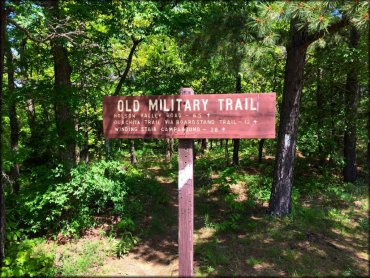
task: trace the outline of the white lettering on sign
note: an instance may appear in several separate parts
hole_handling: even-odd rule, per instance
[[[117,110],[120,112],[126,111],[127,112],[138,112],[140,109],[140,102],[137,100],[133,100],[131,107],[128,100],[119,100],[117,104]]]
[[[202,99],[195,99],[191,100],[185,99],[148,99],[148,105],[149,111],[161,111],[165,112],[182,111],[201,111],[206,112],[209,99],[204,98]],[[233,110],[232,103],[232,99],[227,99],[227,106],[226,110]],[[118,106],[119,111],[124,110],[123,103],[120,99]],[[126,102],[126,111],[130,111],[130,107],[127,107],[128,104]],[[239,105],[242,109],[240,99],[239,101]],[[222,103],[220,107],[222,111]],[[223,101],[223,99],[220,100]]]
[[[235,102],[230,98],[225,98],[227,99],[220,98],[219,100],[218,98],[219,106],[219,110],[222,111],[224,110],[227,111],[246,110],[245,111],[249,110],[254,111],[258,111],[258,99],[256,100],[252,98],[245,98],[244,100],[239,98],[236,99]],[[244,103],[244,110],[243,107],[243,101]]]

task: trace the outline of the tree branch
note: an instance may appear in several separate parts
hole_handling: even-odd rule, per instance
[[[342,19],[336,22],[331,24],[326,30],[321,30],[313,34],[307,36],[307,37],[304,44],[307,46],[319,39],[323,37],[326,34],[331,34],[336,32],[348,25],[349,25],[350,22],[348,17],[344,16],[343,15]]]
[[[22,26],[18,23],[12,19],[8,18],[7,21],[12,24],[26,35],[27,38],[35,42],[39,43],[43,43],[50,39],[51,39],[51,35],[49,35],[46,37],[42,39],[37,38],[32,35],[29,30]]]
[[[133,44],[130,51],[129,55],[128,55],[126,67],[123,73],[120,77],[119,83],[118,84],[113,95],[118,96],[123,84],[125,81],[129,71],[131,67],[132,59],[137,47],[139,44],[143,39],[144,38],[138,39],[132,37]]]
[[[31,32],[26,28],[22,26],[14,20],[9,18],[8,19],[7,21],[13,25],[25,34],[27,38],[35,42],[40,43],[45,43],[50,40],[58,38],[65,38],[72,43],[76,45],[76,44],[73,40],[73,36],[80,36],[85,34],[85,32],[80,30],[77,30],[60,33],[58,32],[57,28],[52,27],[52,28],[54,32],[50,34],[43,38],[38,38],[31,34]]]

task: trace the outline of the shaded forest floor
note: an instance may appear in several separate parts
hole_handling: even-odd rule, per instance
[[[196,275],[255,276],[274,276],[278,275],[299,276],[367,276],[369,260],[368,253],[368,189],[364,179],[353,185],[340,182],[338,177],[331,173],[323,174],[316,169],[309,167],[305,160],[297,160],[296,176],[292,198],[294,202],[292,214],[288,217],[279,219],[266,215],[273,167],[273,159],[267,159],[259,166],[253,157],[242,160],[240,167],[225,166],[224,154],[220,151],[207,153],[197,158],[195,169],[195,271]],[[159,209],[151,212],[137,227],[138,241],[128,254],[117,257],[116,247],[117,239],[108,235],[106,231],[109,225],[114,225],[114,221],[85,231],[81,238],[70,240],[61,244],[51,239],[37,246],[35,252],[55,252],[54,262],[58,275],[107,275],[138,276],[155,275],[176,276],[178,272],[177,239],[177,162],[175,157],[171,162],[158,161],[158,156],[145,156],[139,158],[139,168],[145,169],[148,178],[156,179],[168,195],[168,202]]]

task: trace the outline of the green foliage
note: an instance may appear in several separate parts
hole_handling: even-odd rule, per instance
[[[156,183],[147,180],[141,172],[131,166],[125,166],[116,161],[101,161],[90,165],[82,164],[71,170],[71,181],[61,182],[63,168],[57,167],[50,172],[43,168],[36,169],[31,175],[33,183],[26,187],[22,193],[23,205],[20,210],[23,214],[22,225],[26,231],[33,232],[44,230],[55,232],[61,232],[66,235],[76,235],[83,229],[95,224],[96,220],[95,216],[107,214],[119,215],[123,218],[118,227],[131,231],[136,228],[132,219],[139,217],[143,212],[145,207],[155,200],[161,200],[161,190]],[[38,192],[37,197],[32,193]]]
[[[115,248],[115,253],[117,257],[121,257],[126,254],[129,253],[132,248],[139,242],[139,238],[135,236],[131,235],[133,234],[129,232],[125,232],[122,236],[122,237],[116,245]]]
[[[28,276],[32,277],[43,276],[51,276],[56,273],[54,265],[54,259],[55,255],[51,252],[46,252],[43,250],[38,250],[37,247],[44,241],[41,239],[34,239],[30,240],[25,240],[21,242],[17,242],[11,245],[7,250],[7,254],[4,260],[4,265],[1,269],[1,273],[0,277],[17,277]]]

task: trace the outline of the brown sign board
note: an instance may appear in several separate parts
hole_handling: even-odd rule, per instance
[[[249,93],[245,94],[214,94],[192,95],[168,95],[146,96],[103,96],[103,122],[105,138],[186,138],[190,139],[203,138],[275,138],[276,93]]]

